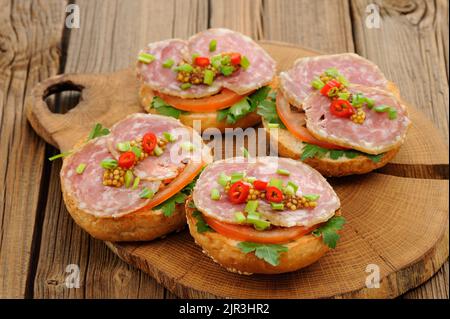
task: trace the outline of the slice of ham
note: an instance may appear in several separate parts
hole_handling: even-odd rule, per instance
[[[301,58],[296,61],[293,67],[287,71],[280,73],[280,88],[290,103],[299,108],[301,108],[306,97],[314,91],[311,85],[311,81],[322,73],[327,69],[333,67],[337,69],[341,74],[345,76],[350,83],[381,88],[386,88],[387,80],[384,75],[380,70],[378,66],[356,54],[350,53],[342,53],[344,54],[324,55],[311,57]]]
[[[367,119],[361,124],[356,124],[348,118],[338,117],[330,113],[330,99],[316,92],[308,96],[304,103],[303,107],[305,111],[307,128],[315,137],[324,141],[346,147],[352,148],[370,154],[379,154],[395,148],[402,144],[406,136],[407,129],[410,123],[405,106],[401,104],[393,94],[385,90],[358,85],[351,85],[348,90],[352,93],[361,93],[365,96],[374,100],[376,105],[387,105],[393,107],[397,110],[397,118],[393,120],[389,119],[387,113],[378,113],[363,106]]]
[[[162,180],[175,178],[185,166],[194,153],[183,151],[182,144],[188,142],[194,143],[197,149],[202,149],[201,138],[189,128],[183,125],[177,120],[173,118],[164,116],[149,114],[137,113],[129,116],[117,123],[111,128],[111,132],[107,139],[108,143],[108,147],[112,155],[117,159],[121,155],[116,146],[118,143],[133,140],[149,132],[153,133],[159,138],[163,137],[163,133],[168,132],[178,139],[174,142],[167,143],[164,152],[159,156],[149,156],[137,164],[134,169],[134,174],[145,180]]]
[[[207,216],[228,223],[237,224],[235,217],[235,212],[244,212],[245,204],[234,204],[230,202],[224,188],[218,184],[218,179],[221,173],[229,175],[236,172],[244,172],[247,176],[251,176],[264,181],[268,181],[272,178],[277,178],[283,180],[285,184],[289,181],[296,183],[299,187],[296,195],[311,194],[319,194],[318,205],[313,209],[303,209],[280,211],[273,211],[268,203],[263,200],[259,200],[258,212],[274,225],[287,227],[298,226],[304,226],[309,227],[326,221],[334,215],[336,210],[340,207],[340,201],[336,194],[321,174],[309,166],[301,162],[286,158],[270,157],[262,157],[247,159],[240,157],[222,160],[212,163],[204,170],[197,181],[193,194],[194,203],[197,209]],[[220,200],[212,200],[210,194],[212,188],[217,188],[221,195]],[[276,173],[278,168],[290,171],[290,176],[283,176]]]
[[[147,64],[138,62],[137,67],[138,78],[150,89],[174,96],[185,98],[199,98],[212,95],[218,92],[224,87],[242,95],[246,94],[270,83],[275,75],[275,62],[266,51],[250,38],[240,33],[222,28],[215,28],[201,32],[193,36],[187,41],[175,39],[151,43],[140,52],[154,55],[156,59],[152,62]],[[208,57],[226,52],[236,52],[248,58],[250,65],[246,71],[242,69],[227,77],[221,75],[216,78],[211,86],[202,84],[193,86],[186,90],[182,90],[176,78],[177,73],[171,69],[165,68],[161,65],[168,59],[173,59],[176,65],[183,60],[190,63],[192,59],[192,54],[196,53]],[[209,52],[209,44],[212,39],[217,41],[216,51]]]
[[[155,192],[158,190],[161,182],[141,181],[137,189],[128,188],[122,187],[118,188],[109,186],[104,186],[102,182],[104,170],[101,166],[101,161],[107,158],[112,158],[107,146],[106,137],[100,137],[85,144],[77,149],[68,157],[64,161],[60,174],[61,182],[63,190],[71,195],[76,202],[75,205],[80,209],[97,217],[119,217],[133,212],[143,207],[149,203],[150,199],[142,199],[139,195],[145,187]],[[86,167],[82,174],[77,174],[76,169],[80,164],[86,164]]]

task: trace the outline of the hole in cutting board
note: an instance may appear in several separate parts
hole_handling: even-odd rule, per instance
[[[81,90],[73,89],[51,94],[46,97],[45,101],[49,108],[53,113],[59,113],[64,114],[75,107],[79,102],[81,98]]]

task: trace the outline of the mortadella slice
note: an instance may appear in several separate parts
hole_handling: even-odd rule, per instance
[[[147,64],[138,62],[137,67],[138,77],[147,88],[166,94],[186,98],[199,98],[209,96],[219,92],[224,87],[242,95],[249,93],[271,82],[276,72],[276,64],[269,54],[250,38],[240,33],[225,28],[215,28],[201,32],[193,36],[187,41],[175,39],[151,43],[140,52],[154,55],[155,60]],[[169,68],[165,68],[161,65],[168,59],[174,60],[175,65],[182,61],[191,62],[193,53],[209,57],[218,54],[236,52],[248,58],[250,65],[246,70],[241,69],[231,76],[226,77],[222,75],[218,76],[210,86],[202,84],[193,86],[187,90],[180,89],[180,83],[176,78],[178,74]],[[216,40],[217,44],[216,49],[212,52],[208,51],[211,40]]]
[[[385,105],[395,108],[397,115],[395,119],[390,119],[386,113],[377,113],[372,109],[364,108],[366,118],[362,124],[357,124],[349,119],[336,116],[330,113],[330,99],[317,92],[308,96],[303,105],[306,117],[306,125],[310,133],[314,135],[318,139],[341,146],[355,149],[370,154],[379,154],[388,151],[397,147],[403,143],[406,136],[407,129],[410,123],[405,106],[391,93],[388,91],[376,88],[357,85],[352,85],[348,88],[351,93],[362,93],[365,97],[372,98],[376,105]]]
[[[161,182],[142,181],[136,189],[120,187],[103,186],[103,176],[104,170],[101,166],[101,161],[107,158],[112,158],[108,149],[106,137],[100,137],[90,141],[78,148],[68,157],[64,161],[60,174],[63,193],[69,193],[76,202],[76,206],[80,209],[97,217],[119,217],[133,212],[145,206],[151,200],[142,198],[139,195],[145,187],[154,192],[158,191]],[[84,171],[80,174],[75,171],[80,164],[86,164]]]
[[[149,156],[137,164],[134,169],[135,175],[145,180],[162,180],[175,178],[185,166],[187,162],[193,154],[182,150],[183,143],[191,143],[196,145],[200,149],[202,148],[201,139],[196,132],[191,129],[184,126],[177,120],[173,118],[159,115],[137,113],[129,116],[114,125],[111,129],[111,134],[107,137],[108,147],[112,155],[117,159],[120,155],[116,145],[121,142],[133,140],[149,132],[153,133],[159,138],[163,137],[163,133],[167,132],[177,139],[176,141],[167,143],[164,152],[159,156]]]
[[[380,70],[378,66],[356,54],[350,53],[342,53],[344,54],[324,55],[311,57],[301,58],[297,60],[292,68],[286,71],[280,73],[280,88],[291,104],[301,109],[307,96],[314,91],[311,86],[311,81],[329,68],[336,68],[350,83],[363,85],[373,87],[386,88],[388,82],[384,75]]]
[[[228,175],[238,172],[242,172],[259,180],[268,181],[273,178],[281,179],[285,183],[291,181],[298,185],[297,195],[314,194],[320,195],[315,208],[280,211],[274,211],[266,201],[259,200],[258,212],[274,225],[287,227],[298,226],[304,226],[309,227],[326,221],[331,218],[340,207],[340,202],[337,195],[322,175],[314,169],[304,163],[287,158],[269,157],[246,158],[238,157],[214,162],[205,168],[197,181],[193,194],[193,200],[197,209],[207,216],[223,222],[237,224],[235,213],[244,211],[245,204],[234,204],[229,200],[224,188],[217,183],[221,173]],[[211,199],[210,193],[212,188],[217,188],[220,192],[220,200]],[[277,173],[277,169],[284,169],[290,172],[290,176],[283,176]]]

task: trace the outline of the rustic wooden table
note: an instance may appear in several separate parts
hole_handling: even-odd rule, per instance
[[[448,0],[427,1],[326,0],[192,0],[72,1],[80,10],[80,28],[65,28],[67,0],[18,1],[0,0],[0,157],[0,298],[171,298],[175,297],[148,275],[122,262],[100,241],[93,239],[75,225],[65,209],[61,194],[59,179],[60,161],[50,162],[46,159],[56,151],[35,134],[24,116],[24,98],[36,83],[57,73],[86,72],[109,72],[129,66],[135,58],[136,52],[148,42],[175,37],[185,38],[205,28],[223,26],[240,31],[257,39],[284,41],[327,52],[356,52],[376,62],[390,79],[398,84],[405,99],[420,109],[433,121],[448,141],[448,77],[449,73]],[[449,298],[449,271],[447,262],[432,279],[416,289],[405,294],[403,298]],[[66,266],[73,263],[80,267],[81,284],[79,289],[68,289],[65,284]],[[53,99],[57,111],[64,111],[76,99],[72,96]],[[379,26],[371,17],[371,3],[377,3],[381,17]]]

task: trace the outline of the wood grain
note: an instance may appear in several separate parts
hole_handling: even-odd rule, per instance
[[[370,0],[351,1],[351,14],[356,51],[378,64],[387,77],[397,83],[404,99],[415,105],[428,116],[439,129],[448,142],[449,100],[448,85],[449,45],[448,20],[448,1],[443,0],[431,1],[414,1],[410,0],[394,1],[375,1],[379,7],[382,19],[379,29],[374,28],[370,29],[365,26],[365,11],[368,4],[374,2]],[[448,298],[448,288],[436,291],[436,287],[448,287],[449,281],[448,262],[443,270],[428,284],[409,296],[422,296],[426,295],[430,298],[441,296]],[[430,149],[431,154],[435,153]]]
[[[139,243],[108,243],[109,247],[124,260],[150,274],[171,291],[182,297],[206,297],[265,298],[269,296],[273,298],[297,297],[302,298],[347,297],[394,297],[414,287],[430,277],[437,270],[431,266],[439,267],[448,256],[447,227],[448,213],[445,209],[448,183],[442,180],[402,178],[376,174],[331,180],[342,202],[342,209],[349,223],[343,233],[343,247],[326,256],[316,265],[296,273],[280,276],[255,276],[251,278],[230,274],[202,255],[187,232],[183,234],[173,234],[164,239]],[[64,150],[70,149],[79,139],[78,134],[87,135],[93,122],[101,122],[108,126],[121,117],[140,110],[135,100],[137,87],[132,69],[125,69],[112,74],[98,75],[90,74],[79,75],[75,83],[89,91],[77,107],[69,113],[58,116],[57,123],[72,123],[49,133],[47,127],[54,127],[53,123],[43,123],[40,115],[29,118],[41,136],[49,136]],[[447,153],[447,148],[430,123],[417,111],[410,107],[416,126],[411,129],[408,139],[402,148],[406,149],[405,154],[414,153],[421,163],[433,162],[433,158],[429,157],[426,147],[429,136],[435,136],[437,144]],[[263,42],[262,46],[275,58],[281,70],[288,68],[297,57],[310,56],[317,53],[286,44]],[[365,273],[355,269],[361,269],[372,263],[379,265],[384,280],[381,289],[368,289],[364,287]],[[66,81],[71,75],[53,77],[38,86]],[[113,100],[109,100],[105,88],[109,83],[111,90],[120,91]],[[34,109],[40,95],[27,101],[27,107]],[[269,280],[277,282],[277,287],[269,286],[262,290]],[[215,280],[205,288],[206,281]],[[248,289],[235,289],[241,285]]]
[[[23,298],[29,296],[28,291],[35,267],[33,258],[38,250],[38,231],[41,214],[40,200],[46,195],[47,172],[44,168],[45,145],[26,122],[23,105],[25,97],[36,83],[57,73],[59,68],[59,45],[61,41],[64,1],[44,1],[24,2],[0,1],[0,118],[1,122],[0,133],[0,154],[1,158],[0,177],[0,298]]]
[[[154,280],[147,275],[119,260],[108,250],[102,242],[92,239],[73,223],[61,201],[61,193],[58,175],[60,168],[60,163],[54,163],[51,169],[50,187],[42,233],[42,243],[35,280],[34,298],[62,298],[66,297],[87,298],[164,298],[164,288],[156,284]],[[206,1],[164,1],[109,1],[107,5],[97,1],[77,1],[81,10],[81,28],[70,30],[70,39],[65,58],[64,73],[77,72],[108,72],[131,65],[134,61],[136,53],[148,42],[174,37],[184,37],[197,32],[199,28],[206,28],[207,12]],[[78,264],[81,270],[82,280],[80,289],[67,289],[64,284],[65,268],[67,264]],[[103,89],[106,93],[112,87],[105,83]],[[69,101],[63,99],[60,108],[64,108]],[[117,90],[110,90],[111,97],[115,96]]]

